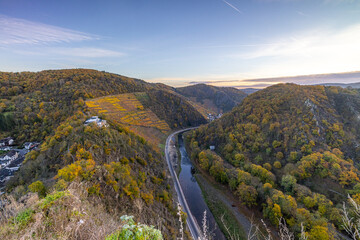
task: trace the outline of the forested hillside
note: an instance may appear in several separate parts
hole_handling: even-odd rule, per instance
[[[199,84],[195,85],[185,87],[176,88],[176,92],[186,97],[195,102],[201,106],[217,113],[224,113],[229,111],[238,104],[245,98],[247,94],[235,88],[227,87],[216,87],[204,84]]]
[[[129,132],[117,125],[100,128],[94,125],[84,126],[85,115],[78,111],[74,116],[63,122],[57,129],[54,135],[46,138],[40,149],[30,152],[27,156],[24,164],[13,178],[7,184],[8,190],[17,198],[22,198],[29,190],[39,194],[39,198],[68,194],[73,183],[81,184],[82,188],[73,190],[75,195],[81,194],[82,199],[90,204],[100,204],[104,207],[96,213],[102,215],[111,214],[114,219],[124,215],[133,215],[137,221],[159,227],[165,238],[170,239],[175,237],[179,228],[179,223],[176,216],[177,208],[173,201],[173,192],[170,179],[168,178],[167,167],[161,155],[145,142],[145,140]],[[48,236],[55,234],[56,238],[61,238],[62,231],[67,231],[59,226],[55,230],[60,232],[52,232],[51,228],[42,233]],[[53,213],[46,219],[41,219],[55,225],[57,216],[55,208]],[[2,236],[8,236],[9,239],[19,238],[23,235],[15,235],[9,230],[5,229]],[[68,215],[63,219],[65,227],[73,220],[73,213],[67,213]],[[39,210],[35,205],[25,206],[35,212]],[[82,217],[83,221],[94,220]],[[41,239],[42,235],[35,235],[36,237]],[[75,192],[81,189],[82,193]],[[71,239],[80,239],[75,236]],[[32,221],[28,221],[31,227]]]
[[[81,69],[74,69],[70,70],[53,70],[34,73],[35,72],[10,73],[0,72],[0,94],[1,98],[0,103],[1,108],[0,119],[5,119],[7,123],[1,130],[8,132],[15,137],[18,142],[28,141],[41,140],[53,132],[58,125],[77,110],[83,108],[85,99],[114,94],[141,91],[145,91],[152,88],[152,85],[140,80],[133,79],[113,74],[93,70]]]
[[[189,126],[197,126],[206,123],[205,118],[190,104],[184,99],[167,91],[159,90],[153,90],[147,92],[147,96],[138,99],[144,104],[144,106],[149,108],[160,118],[166,121],[171,128],[179,128]]]
[[[85,107],[84,100],[110,95],[123,93],[146,92],[152,90],[167,89],[167,86],[147,83],[141,80],[126,77],[114,74],[85,69],[70,69],[68,70],[53,70],[38,72],[30,72],[12,73],[0,72],[0,123],[2,134],[6,134],[14,136],[18,142],[41,140],[54,131],[57,126],[68,117],[78,110],[82,110]],[[168,108],[168,114],[164,120],[170,119],[174,115],[178,114],[174,106],[167,107],[172,102],[178,104],[178,107],[188,109],[177,116],[177,121],[169,127],[174,127],[175,123],[179,126],[187,126],[205,122],[205,119],[198,114],[196,109],[192,108],[185,100],[179,102],[178,97],[169,93],[165,93],[168,101],[160,101],[156,103],[162,105],[157,108]]]
[[[292,84],[279,84],[250,95],[239,105],[220,119],[198,129],[189,134],[189,145],[192,157],[202,171],[206,172],[219,182],[228,186],[240,201],[255,211],[261,211],[264,217],[274,225],[278,225],[280,217],[284,217],[290,229],[299,235],[302,223],[310,239],[333,239],[342,229],[342,204],[349,193],[356,201],[360,201],[359,165],[360,155],[360,95],[356,90],[319,86],[300,86]],[[215,151],[209,151],[209,146],[215,146]]]
[[[175,239],[181,226],[177,214],[178,210],[173,200],[174,191],[168,176],[167,167],[162,155],[143,138],[135,134],[118,122],[108,119],[109,126],[101,128],[95,125],[84,126],[84,121],[93,114],[85,103],[87,100],[110,95],[129,93],[149,93],[149,98],[153,91],[157,91],[166,87],[109,73],[83,69],[55,70],[38,72],[8,73],[0,73],[0,105],[1,137],[12,136],[18,145],[26,141],[41,141],[41,146],[27,154],[24,163],[15,175],[7,184],[8,197],[13,196],[21,202],[5,201],[22,207],[7,213],[5,207],[0,214],[2,226],[0,233],[7,239],[19,239],[28,234],[22,230],[26,228],[33,229],[33,237],[40,238],[79,239],[74,231],[67,232],[66,226],[70,226],[76,216],[92,215],[88,218],[82,217],[82,221],[96,223],[96,214],[103,216],[111,215],[115,223],[120,223],[119,218],[124,215],[134,215],[135,221],[156,226],[162,233],[165,239]],[[161,102],[157,102],[159,111],[166,111],[168,116],[158,116],[169,122],[170,117],[177,116],[176,120],[172,123],[171,128],[190,126],[206,121],[203,117],[186,102],[171,94],[161,94]],[[67,212],[66,208],[62,209],[64,214],[61,225],[56,225],[58,216],[52,206],[57,204],[61,205],[78,198],[89,208],[82,213]],[[24,217],[24,213],[27,221],[13,227],[13,220]],[[40,200],[32,201],[28,191],[38,193]],[[46,224],[53,227],[44,232],[38,226]],[[93,205],[102,206],[98,212],[89,212]],[[120,227],[115,225],[105,231],[101,236]],[[44,201],[52,204],[45,208],[41,207]],[[180,115],[176,112],[178,108],[183,109]],[[106,113],[100,115],[106,119]],[[84,234],[83,239],[91,235]],[[45,214],[46,218],[38,217]],[[91,227],[96,228],[96,224]]]

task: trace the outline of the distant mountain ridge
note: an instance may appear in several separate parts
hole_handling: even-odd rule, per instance
[[[268,78],[250,79],[246,81],[248,81],[256,83],[257,82],[270,82],[268,83],[275,82],[292,82],[298,84],[307,84],[308,80],[314,81],[318,81],[319,83],[317,84],[322,84],[334,82],[336,83],[337,82],[346,80],[347,83],[355,82],[359,82],[360,80],[360,71],[356,71],[352,72],[335,73],[319,74],[302,75],[296,76],[290,76],[276,77]]]
[[[209,85],[203,84],[197,84],[195,85],[178,88],[175,89],[176,92],[186,97],[200,105],[213,111],[216,113],[224,113],[229,111],[243,100],[247,95],[247,94],[240,90],[235,88],[229,87],[217,87]]]
[[[255,78],[236,80],[205,81],[201,84],[209,84],[213,86],[221,87],[222,84],[226,83],[227,87],[237,88],[242,90],[247,93],[253,93],[252,88],[257,90],[265,88],[274,84],[283,83],[293,83],[301,85],[316,85],[337,86],[341,86],[344,84],[350,86],[353,84],[357,85],[354,88],[358,88],[358,83],[360,83],[360,71],[354,71],[352,72],[333,73],[321,74],[316,74],[293,76],[269,77],[259,78]],[[199,82],[193,82],[189,84],[199,84]],[[246,86],[241,82],[246,82]]]
[[[242,91],[248,95],[256,92],[262,89],[254,88],[244,88],[240,90]]]
[[[326,83],[320,84],[318,85],[329,86],[335,86],[345,88],[351,87],[352,88],[356,88],[356,89],[360,88],[360,82],[355,82],[357,83],[346,83],[348,84],[344,83]]]

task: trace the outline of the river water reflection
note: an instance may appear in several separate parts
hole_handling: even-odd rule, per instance
[[[203,198],[201,190],[196,180],[191,171],[192,165],[185,148],[182,134],[178,134],[178,140],[179,148],[181,156],[181,172],[179,176],[179,180],[186,199],[192,214],[196,220],[199,226],[202,228],[202,222],[205,209],[207,213],[207,220],[210,232],[213,232],[215,235],[213,239],[218,240],[225,240],[225,237],[217,226],[214,218],[206,204]]]

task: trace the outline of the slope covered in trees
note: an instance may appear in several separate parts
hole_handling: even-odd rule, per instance
[[[2,130],[15,137],[18,142],[28,141],[41,140],[54,131],[58,125],[77,110],[83,108],[85,99],[114,94],[140,91],[144,91],[153,87],[152,85],[140,80],[133,79],[113,74],[93,70],[81,69],[73,69],[69,70],[55,70],[36,72],[9,73],[5,72],[0,72],[0,120],[9,123]]]
[[[56,130],[54,135],[47,137],[39,149],[31,151],[26,157],[25,162],[14,177],[7,183],[7,189],[20,199],[28,190],[38,192],[40,197],[44,197],[47,193],[51,195],[56,190],[66,191],[72,183],[80,183],[86,186],[85,193],[90,202],[99,201],[104,204],[106,212],[119,216],[129,214],[134,215],[138,221],[152,225],[157,225],[156,219],[161,215],[162,223],[162,232],[169,238],[176,234],[178,222],[176,218],[177,209],[173,202],[171,182],[166,171],[167,167],[161,155],[150,146],[143,138],[139,137],[116,124],[100,128],[95,125],[83,126],[85,117],[80,111],[62,123]],[[33,186],[39,180],[45,187]]]
[[[139,99],[143,104],[146,107],[150,109],[161,119],[165,120],[171,128],[180,128],[190,126],[197,126],[206,123],[206,119],[189,103],[184,99],[168,91],[160,90],[152,90],[147,92],[146,96],[139,98]]]
[[[199,84],[195,85],[185,87],[176,88],[176,92],[186,97],[195,102],[201,106],[217,113],[224,113],[229,111],[243,100],[247,95],[243,92],[235,88],[227,87],[216,87],[204,84]]]
[[[141,80],[126,77],[115,74],[85,69],[71,69],[67,70],[53,70],[38,72],[24,72],[18,73],[0,72],[0,119],[2,135],[13,135],[19,143],[26,141],[40,141],[53,132],[59,124],[78,110],[84,110],[84,100],[115,94],[141,92],[147,92],[151,90],[167,89],[167,86],[147,83]],[[184,107],[188,110],[177,116],[177,125],[180,126],[194,125],[198,122],[206,122],[203,117],[193,122],[194,116],[199,116],[195,109],[186,107],[189,104],[184,99],[178,107]],[[163,101],[158,103],[162,104],[164,109],[171,102],[178,102],[177,97],[169,93],[164,97],[174,98],[174,101]],[[176,115],[176,107],[168,107],[168,115]],[[173,127],[172,123],[169,127]]]
[[[358,169],[360,158],[359,130],[360,118],[360,94],[354,90],[320,86],[300,86],[292,84],[281,84],[264,89],[249,96],[229,113],[217,120],[192,132],[188,137],[192,157],[200,168],[231,189],[241,202],[255,210],[261,211],[272,224],[277,225],[279,217],[284,217],[291,230],[298,234],[303,224],[310,239],[333,239],[339,231],[343,230],[341,214],[342,201],[346,201],[347,193],[360,202],[360,173]],[[215,151],[208,150],[211,145],[215,146]]]

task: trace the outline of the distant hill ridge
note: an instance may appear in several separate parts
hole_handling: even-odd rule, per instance
[[[248,94],[252,93],[274,84],[281,83],[293,83],[303,85],[312,85],[312,83],[317,83],[313,85],[335,86],[359,88],[360,78],[360,71],[354,71],[352,72],[333,73],[321,74],[302,75],[296,76],[290,76],[259,78],[249,79],[233,80],[225,81],[228,86],[234,88],[238,88]],[[202,83],[213,85],[220,86],[224,81],[210,81]],[[248,82],[244,86],[241,81]],[[252,87],[248,84],[251,83]],[[234,83],[230,86],[228,85]]]
[[[349,87],[358,89],[359,87],[360,89],[360,82],[355,82],[357,83],[346,83],[348,84],[340,83],[326,83],[320,84],[318,85],[331,86],[336,86],[344,88],[348,88]]]
[[[191,86],[176,88],[176,92],[186,97],[200,105],[213,111],[217,113],[224,113],[229,111],[243,100],[247,95],[247,94],[240,90],[235,88],[229,87],[217,87],[209,85],[203,84],[197,84]]]

